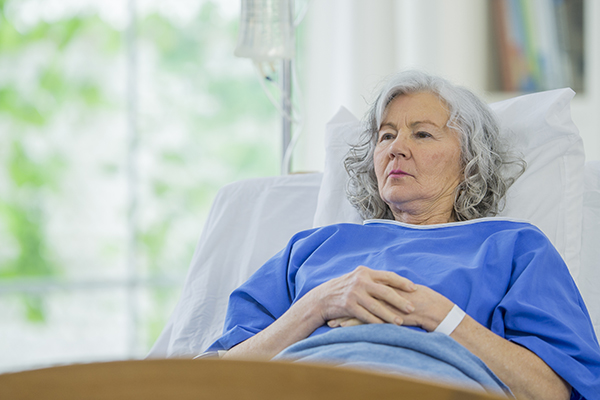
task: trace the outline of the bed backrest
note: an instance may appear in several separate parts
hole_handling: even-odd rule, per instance
[[[164,357],[181,356],[200,353],[221,335],[229,294],[249,277],[254,271],[285,246],[291,237],[297,232],[311,228],[322,174],[300,174],[294,175],[254,179],[237,182],[224,187],[218,192],[204,227],[193,257],[180,299],[164,330],[150,352],[149,357]]]

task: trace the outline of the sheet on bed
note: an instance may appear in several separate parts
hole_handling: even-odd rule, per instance
[[[301,362],[317,362],[349,367],[353,367],[393,373],[457,385],[463,387],[512,397],[510,390],[481,360],[449,336],[439,333],[429,333],[389,324],[370,324],[343,328],[337,328],[321,335],[310,337],[289,347],[273,359],[278,360],[293,360]]]

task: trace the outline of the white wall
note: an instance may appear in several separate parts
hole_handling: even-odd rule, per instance
[[[379,84],[388,74],[404,69],[417,68],[440,75],[469,88],[489,101],[497,100],[498,96],[486,92],[489,64],[488,47],[491,43],[487,1],[478,0],[312,0],[306,19],[308,35],[306,42],[306,60],[301,78],[304,89],[306,116],[303,136],[295,153],[294,170],[309,171],[322,170],[324,160],[323,137],[325,124],[342,104],[361,119]],[[573,117],[581,132],[589,159],[600,159],[600,72],[589,73],[585,97],[579,94],[573,103]],[[586,42],[588,58],[587,71],[600,71],[600,28],[591,19],[600,15],[600,2],[591,0],[586,3]]]
[[[389,11],[394,9],[392,0],[365,1],[361,0],[314,0],[304,22],[308,24],[306,65],[302,75],[304,90],[306,115],[304,133],[295,156],[295,170],[315,171],[322,170],[324,157],[323,136],[326,121],[330,119],[338,108],[343,105],[358,116],[362,116],[367,106],[365,99],[371,92],[374,85],[388,75],[396,70],[394,15]]]
[[[585,26],[586,76],[586,93],[576,95],[572,110],[573,119],[580,130],[580,134],[583,138],[587,160],[600,160],[600,25],[597,23],[600,18],[600,1],[594,0],[587,0],[585,3]]]
[[[487,61],[486,47],[487,43],[486,10],[486,2],[479,0],[455,0],[451,1],[437,0],[401,0],[396,2],[394,12],[396,21],[398,50],[396,64],[398,69],[417,68],[443,76],[458,84],[465,85],[478,92],[483,92],[486,83]]]

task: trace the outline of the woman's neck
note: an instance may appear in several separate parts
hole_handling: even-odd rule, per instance
[[[416,211],[392,210],[394,216],[394,220],[408,224],[419,225],[425,225],[440,224],[452,222],[456,222],[454,210],[453,207],[449,209],[443,209],[435,208]]]

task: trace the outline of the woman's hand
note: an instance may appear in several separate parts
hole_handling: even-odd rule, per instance
[[[401,325],[414,308],[411,302],[405,295],[415,291],[416,287],[411,281],[392,272],[372,270],[361,265],[350,273],[324,283],[310,291],[296,302],[279,318],[261,332],[235,346],[226,353],[226,358],[271,358],[287,347],[309,336],[318,328],[328,321],[340,318],[352,318],[365,323],[390,323]]]
[[[425,286],[420,285],[416,285],[416,290],[407,291],[395,288],[397,294],[414,307],[413,311],[409,313],[403,312],[399,317],[403,320],[402,325],[420,327],[427,331],[434,331],[437,327],[453,307],[453,303],[445,297],[437,292]],[[357,325],[364,323],[370,323],[355,317],[343,317],[330,320],[327,322],[330,327],[343,327]]]
[[[441,294],[426,286],[418,285],[417,290],[411,293],[401,293],[405,298],[415,305],[415,311],[405,317],[404,325],[411,326],[417,326],[429,332],[435,330],[448,314],[454,305],[451,301]]]
[[[363,323],[390,323],[398,325],[404,324],[407,317],[415,310],[415,306],[407,295],[416,293],[416,285],[409,280],[393,272],[373,270],[364,266],[359,266],[352,272],[324,283],[311,291],[305,296],[311,302],[316,305],[316,309],[320,313],[323,323],[329,323],[333,321],[348,321],[354,319]]]

